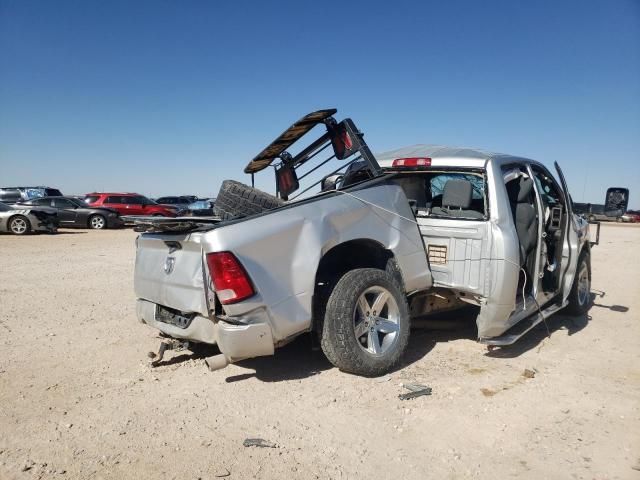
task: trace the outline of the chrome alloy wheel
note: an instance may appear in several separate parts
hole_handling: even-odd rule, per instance
[[[392,294],[385,288],[378,286],[371,286],[360,295],[353,315],[354,323],[354,333],[359,346],[364,350],[373,355],[382,355],[392,347],[397,340],[400,327],[399,322],[400,314],[398,305]]]
[[[104,218],[100,216],[96,216],[92,217],[90,222],[93,229],[102,229],[105,227],[105,223],[106,223]]]
[[[23,234],[27,231],[28,227],[27,222],[24,218],[20,217],[15,217],[11,222],[11,228],[10,226],[12,233],[13,233],[18,235]]]
[[[583,260],[578,276],[578,303],[581,305],[585,305],[589,299],[590,289],[590,285],[588,268],[587,263]]]

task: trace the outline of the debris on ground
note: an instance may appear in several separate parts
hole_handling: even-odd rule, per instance
[[[27,459],[21,469],[22,472],[25,472],[30,470],[36,465],[35,462],[29,459]]]
[[[489,397],[494,396],[497,392],[494,390],[487,388],[480,388],[481,391],[484,396]]]
[[[432,393],[432,388],[421,384],[414,383],[410,383],[406,384],[403,384],[403,387],[411,391],[397,396],[401,400],[406,400],[416,398],[420,396],[431,395]]]
[[[228,469],[224,468],[222,468],[213,475],[217,478],[221,478],[226,477],[231,475],[231,473]]]
[[[248,438],[243,441],[243,446],[248,447],[257,446],[255,447],[270,448],[277,448],[276,444],[268,441],[261,438]]]
[[[535,369],[529,369],[525,368],[522,374],[523,377],[528,378],[534,378],[536,373]]]

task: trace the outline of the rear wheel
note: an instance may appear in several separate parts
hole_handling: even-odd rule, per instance
[[[590,257],[588,253],[583,250],[578,260],[577,269],[573,284],[568,299],[567,313],[574,315],[581,315],[586,314],[590,307],[591,303],[591,292],[590,288],[591,276]]]
[[[380,269],[365,268],[348,271],[336,284],[328,300],[322,327],[321,344],[323,350],[330,362],[343,371],[365,376],[376,376],[384,374],[397,365],[407,346],[410,328],[410,320],[406,298],[391,274]]]
[[[107,225],[106,220],[102,215],[96,214],[97,215],[92,215],[89,219],[89,225],[91,229],[105,229]]]
[[[284,204],[284,201],[274,196],[257,189],[233,180],[225,180],[222,184],[214,205],[214,211],[216,215],[225,220],[257,214],[276,208]]]
[[[11,218],[8,225],[9,229],[13,234],[17,235],[21,235],[28,234],[31,230],[31,224],[28,218],[22,215],[18,215]]]

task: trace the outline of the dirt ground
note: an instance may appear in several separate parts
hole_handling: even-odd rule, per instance
[[[135,233],[129,230],[92,232],[67,230],[56,236],[0,237],[0,479],[46,478],[173,479],[253,478],[350,479],[501,478],[550,479],[640,479],[640,227],[605,224],[600,245],[593,250],[593,289],[598,295],[587,319],[554,315],[548,323],[551,337],[543,325],[513,346],[487,354],[486,348],[476,342],[473,323],[455,330],[414,330],[404,368],[379,379],[366,379],[338,372],[303,336],[273,356],[247,361],[213,373],[204,368],[202,357],[214,351],[170,353],[166,364],[155,369],[148,367],[146,353],[160,346],[155,330],[136,322],[132,281]],[[419,382],[433,387],[433,395],[405,401],[398,400],[404,382]],[[244,447],[243,439],[259,437],[275,444],[276,448]],[[534,379],[523,376],[525,368],[535,372]]]

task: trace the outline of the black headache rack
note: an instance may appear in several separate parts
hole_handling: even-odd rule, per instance
[[[298,197],[320,183],[325,179],[340,172],[356,162],[361,162],[373,178],[383,172],[363,138],[363,134],[359,131],[352,120],[348,118],[338,122],[332,116],[338,111],[334,109],[324,109],[307,114],[288,128],[260,153],[245,167],[244,172],[250,174],[254,186],[254,174],[270,166],[274,166],[276,177],[276,190],[279,197],[287,201],[290,195],[301,187],[299,181],[316,171],[333,159],[342,160],[348,160],[338,168],[297,194],[294,198]],[[316,126],[324,123],[326,132],[294,156],[287,151],[290,147]],[[334,153],[303,174],[298,177],[297,170],[331,146]]]

